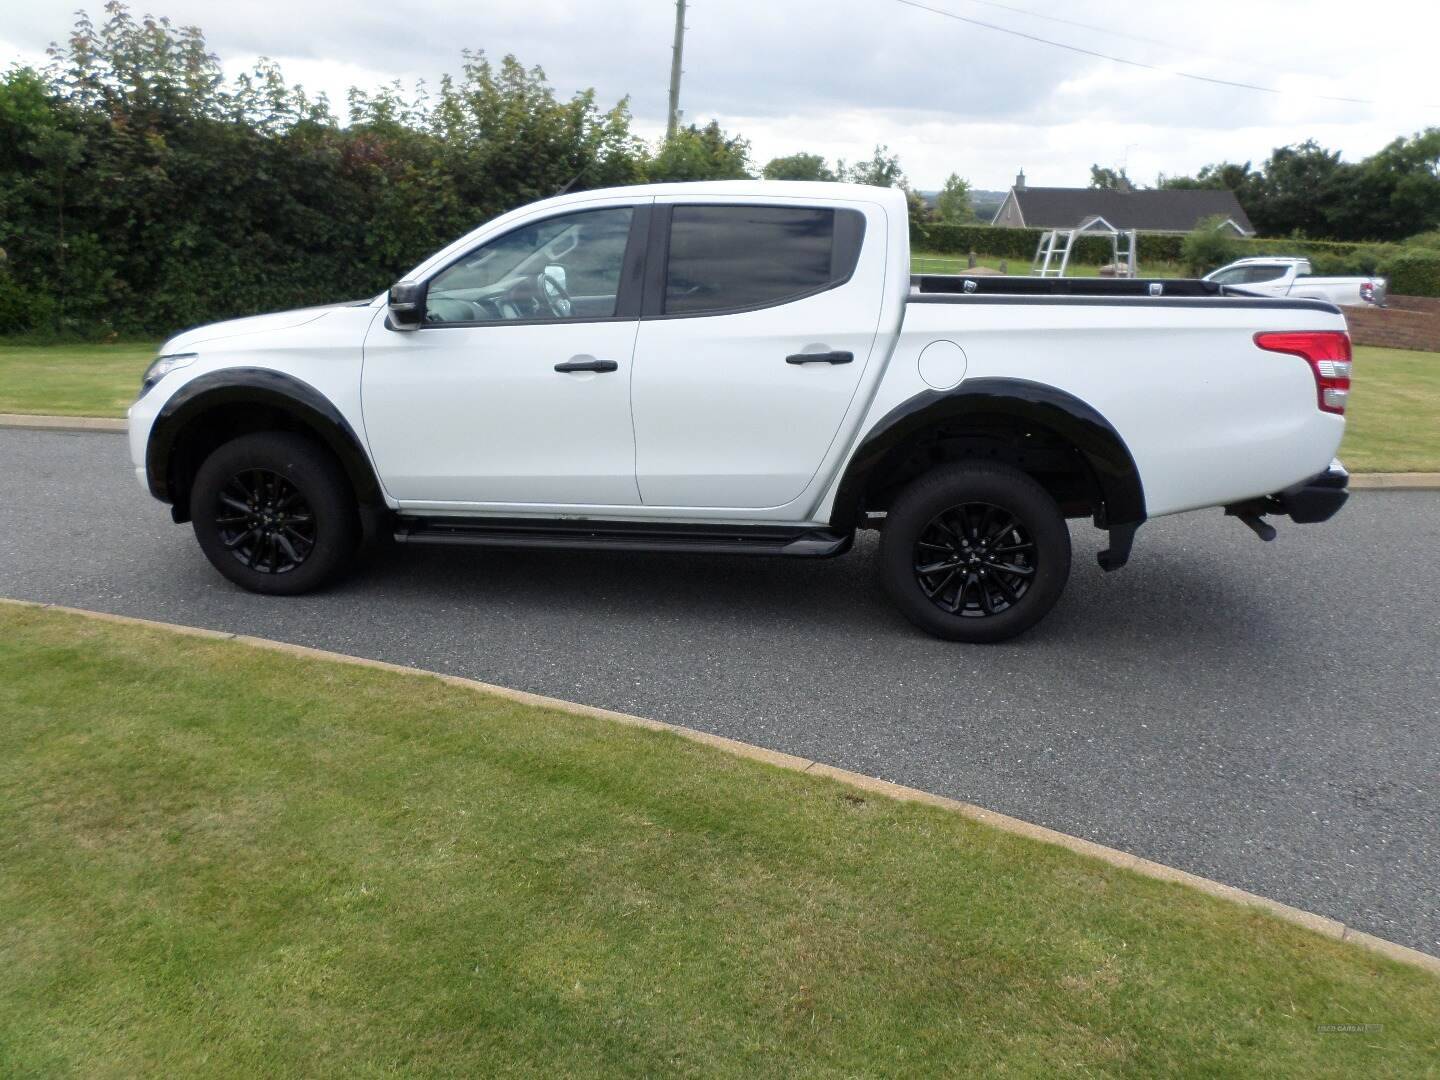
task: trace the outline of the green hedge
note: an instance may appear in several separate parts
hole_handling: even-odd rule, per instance
[[[972,251],[981,255],[1029,261],[1034,255],[1043,230],[998,227],[985,225],[959,225],[926,223],[912,229],[912,244],[925,251],[947,254],[965,254]],[[1139,237],[1138,258],[1142,261],[1180,261],[1183,236],[1164,234],[1144,234]],[[1083,263],[1105,263],[1111,259],[1110,237],[1102,235],[1088,235],[1078,239],[1072,258]]]
[[[958,225],[927,223],[911,226],[911,243],[917,250],[946,254],[975,254],[1012,259],[1032,260],[1043,230],[996,227],[985,225]],[[1399,252],[1398,244],[1366,244],[1281,238],[1236,240],[1241,257],[1264,255],[1290,255],[1310,257],[1318,274],[1374,273],[1384,261]],[[1175,263],[1183,261],[1184,234],[1139,234],[1137,256],[1140,264],[1163,262]],[[1072,258],[1080,263],[1108,263],[1112,251],[1108,236],[1092,235],[1078,239]]]
[[[1381,272],[1387,277],[1389,293],[1397,295],[1440,297],[1440,253],[1432,250],[1414,249],[1395,254],[1381,265]]]

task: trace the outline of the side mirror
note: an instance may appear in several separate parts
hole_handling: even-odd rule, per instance
[[[425,286],[418,282],[406,280],[394,283],[389,291],[387,305],[390,326],[394,329],[407,331],[419,329],[423,321],[425,305]]]

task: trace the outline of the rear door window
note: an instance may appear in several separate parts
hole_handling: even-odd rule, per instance
[[[840,285],[855,271],[865,219],[857,210],[828,208],[706,205],[676,205],[672,212],[663,311],[667,315],[687,315],[753,309],[782,303]]]

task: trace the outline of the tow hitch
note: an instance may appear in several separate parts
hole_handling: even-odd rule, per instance
[[[1333,517],[1348,499],[1348,472],[1337,458],[1326,471],[1278,493],[1225,506],[1225,515],[1237,517],[1263,541],[1273,541],[1277,534],[1275,528],[1263,520],[1265,515],[1289,516],[1296,524],[1318,523]]]
[[[1259,511],[1248,508],[1250,504],[1237,504],[1225,508],[1225,514],[1235,516],[1255,533],[1262,541],[1269,542],[1274,540],[1277,535],[1277,530],[1263,520],[1264,509]]]

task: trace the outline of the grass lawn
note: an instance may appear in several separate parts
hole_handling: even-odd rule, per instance
[[[122,416],[138,392],[142,374],[155,355],[155,345],[146,342],[109,345],[87,345],[27,346],[0,344],[0,412],[111,417]]]
[[[1347,411],[1346,433],[1339,455],[1351,471],[1411,472],[1440,472],[1440,354],[1406,350],[1361,346],[1355,347],[1353,391]]]
[[[968,267],[968,256],[961,255],[914,252],[911,263],[913,273],[962,274]],[[1030,276],[1031,257],[1026,256],[1002,260],[999,256],[977,255],[976,262],[978,266],[999,270],[1002,261],[1006,262],[1009,275]],[[1140,274],[1145,277],[1178,277],[1189,276],[1179,263],[1143,262],[1139,265]],[[1086,264],[1073,262],[1066,267],[1066,277],[1094,277],[1099,275],[1100,264]]]
[[[426,678],[345,666],[31,609],[0,605],[0,1076],[818,1076],[823,1075],[1432,1076],[1440,1057],[1440,979],[1245,909],[938,811],[740,759],[668,734],[516,704]],[[1326,1025],[1369,1025],[1374,1031],[1324,1031]]]

